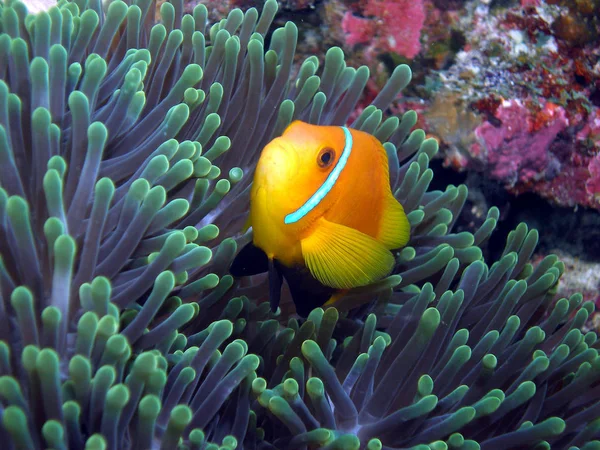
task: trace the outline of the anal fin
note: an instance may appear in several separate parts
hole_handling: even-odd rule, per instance
[[[283,280],[282,275],[272,259],[269,259],[268,262],[269,270],[268,268],[269,276],[269,300],[272,313],[276,312],[280,302],[281,296],[281,289]]]
[[[288,285],[297,314],[302,317],[307,317],[310,312],[314,309],[322,306],[335,294],[336,290],[322,284],[312,276],[306,268],[294,267],[290,268],[283,265],[275,260],[275,264],[280,273],[282,273]]]

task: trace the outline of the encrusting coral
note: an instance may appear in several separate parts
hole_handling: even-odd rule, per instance
[[[499,210],[492,208],[485,223],[473,234],[451,232],[468,193],[464,186],[428,192],[433,173],[427,166],[438,145],[415,127],[415,112],[383,120],[383,112],[412,77],[407,65],[397,67],[383,91],[351,126],[372,133],[384,142],[389,158],[393,191],[408,213],[412,230],[410,245],[398,253],[395,274],[352,293],[360,306],[347,313],[316,308],[303,323],[270,313],[263,284],[238,285],[226,271],[236,251],[251,235],[237,236],[244,219],[252,168],[261,148],[295,118],[319,124],[345,124],[367,83],[369,69],[345,67],[343,53],[335,47],[328,52],[321,72],[317,57],[309,57],[292,79],[297,30],[293,22],[267,35],[278,4],[268,0],[262,10],[235,11],[208,29],[206,8],[201,4],[184,16],[182,0],[162,4],[160,23],[155,23],[153,1],[141,0],[131,5],[114,0],[104,13],[100,0],[61,1],[46,12],[30,16],[21,2],[9,0],[0,7],[0,439],[5,449],[150,449],[316,448],[333,449],[424,449],[600,449],[600,360],[596,335],[579,331],[594,306],[577,296],[552,302],[564,266],[552,255],[535,267],[528,263],[537,242],[537,232],[521,225],[510,234],[502,258],[488,266],[479,249],[495,228]]]

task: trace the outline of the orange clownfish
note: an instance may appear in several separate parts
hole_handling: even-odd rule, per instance
[[[387,153],[381,143],[368,133],[341,126],[318,126],[295,120],[281,135],[265,146],[257,164],[250,196],[250,212],[247,227],[253,227],[253,241],[244,247],[235,258],[230,269],[232,276],[246,276],[269,271],[270,303],[272,311],[276,311],[280,301],[282,278],[286,278],[298,315],[306,317],[313,308],[333,303],[349,289],[370,284],[388,275],[396,261],[390,250],[404,247],[409,240],[410,226],[403,208],[391,193]]]

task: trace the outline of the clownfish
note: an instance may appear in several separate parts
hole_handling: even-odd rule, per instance
[[[410,225],[403,208],[391,192],[387,154],[380,141],[368,133],[342,126],[321,126],[295,121],[289,125],[281,136],[274,139],[264,147],[256,167],[250,194],[250,210],[245,229],[253,228],[253,240],[238,253],[230,267],[230,273],[235,277],[269,272],[270,307],[274,313],[279,305],[283,278],[286,279],[298,314],[305,318],[313,308],[333,303],[349,289],[370,284],[388,275],[393,269],[395,258],[391,250],[406,246],[410,235]]]

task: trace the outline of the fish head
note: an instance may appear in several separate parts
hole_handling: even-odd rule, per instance
[[[263,150],[256,168],[253,184],[254,193],[261,191],[266,203],[265,208],[272,219],[292,229],[303,228],[322,215],[333,202],[336,196],[335,181],[327,184],[328,178],[341,155],[344,147],[344,133],[341,127],[317,126],[295,120],[284,132],[281,136],[271,141]],[[311,203],[312,208],[304,207],[318,193],[322,194],[317,200]],[[293,221],[289,220],[289,216],[298,211]]]

